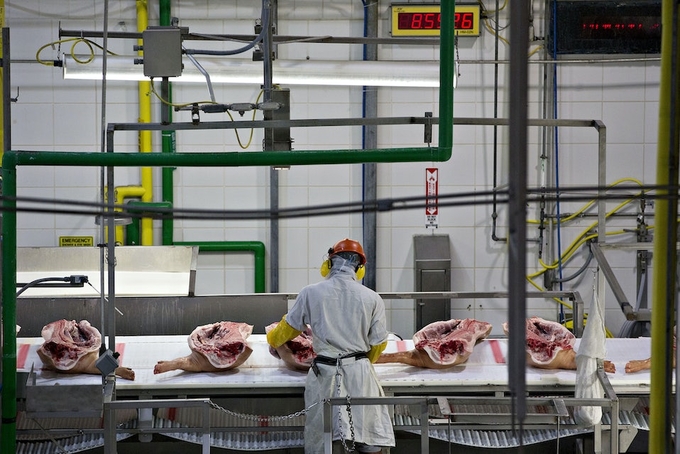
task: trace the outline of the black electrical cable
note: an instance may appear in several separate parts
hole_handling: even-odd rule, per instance
[[[117,217],[121,216],[134,218],[151,217],[162,219],[243,220],[269,219],[273,217],[282,218],[294,218],[365,212],[384,212],[423,208],[427,205],[425,197],[418,196],[409,198],[382,199],[368,202],[357,202],[281,209],[273,211],[267,210],[223,210],[140,207],[131,208],[124,205],[115,205],[116,211],[110,212],[111,206],[93,203],[85,204],[92,209],[78,209],[71,207],[83,204],[76,201],[58,201],[51,199],[33,199],[29,201],[21,198],[10,198],[14,200],[35,204],[42,203],[51,205],[63,204],[70,208],[46,208],[26,206],[8,207],[0,207],[0,211],[9,211],[109,217],[113,215]],[[463,200],[459,195],[439,195],[439,207],[467,206],[476,205],[487,205],[493,202],[488,199],[480,199],[480,197],[489,197],[492,193],[476,193],[475,197]],[[591,200],[593,197],[575,196],[562,196],[561,199],[567,201],[578,201]],[[630,199],[631,195],[606,196],[606,200],[617,200]],[[527,201],[534,202],[538,200],[529,197]],[[0,201],[11,199],[6,197],[0,197]],[[507,195],[501,202],[507,203]]]
[[[12,207],[0,206],[0,211],[9,211],[109,217],[114,215],[135,218],[219,220],[259,220],[308,217],[367,212],[384,212],[414,209],[424,209],[427,203],[426,196],[416,196],[303,207],[297,207],[274,210],[219,210],[146,207],[142,208],[72,200],[0,196],[0,202],[5,201],[17,202]],[[656,186],[635,186],[629,187],[606,188],[610,193],[604,195],[576,194],[580,192],[597,191],[597,187],[570,188],[571,195],[563,192],[560,196],[561,201],[619,200],[633,199],[643,197],[641,191],[660,188]],[[501,203],[508,203],[508,191],[482,191],[473,192],[442,194],[438,195],[439,207],[446,207],[480,205],[488,205],[493,203],[492,196],[502,196]],[[527,203],[536,203],[544,200],[555,200],[555,196],[541,195],[547,188],[527,189]],[[661,196],[647,194],[643,195],[646,199],[669,198],[672,196],[665,194]],[[637,196],[629,193],[615,194],[610,192],[623,191],[635,188]],[[44,204],[50,207],[31,206],[37,204]],[[65,208],[54,207],[62,204]]]
[[[588,267],[594,256],[594,255],[590,246],[590,242],[588,242],[588,246],[589,254],[584,263],[579,270],[570,276],[551,280],[554,283],[564,283],[572,280],[576,278],[586,271]]]
[[[52,277],[40,278],[24,284],[22,283],[16,285],[22,287],[17,291],[16,296],[17,297],[27,290],[32,287],[41,287],[45,286],[54,287],[83,287],[85,282],[89,282],[87,276],[76,275],[61,277]],[[40,285],[47,282],[54,283],[59,283],[57,284]]]
[[[202,55],[225,56],[235,55],[243,53],[255,47],[258,43],[262,42],[269,27],[270,20],[268,7],[266,8],[263,1],[261,17],[262,15],[262,29],[255,39],[249,43],[247,45],[237,49],[221,51],[213,50],[183,49],[184,53],[188,55]],[[212,37],[216,40],[224,41],[226,39],[211,35],[198,35],[196,36],[208,37]]]

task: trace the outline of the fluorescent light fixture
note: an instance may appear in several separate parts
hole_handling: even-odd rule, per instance
[[[301,60],[274,60],[272,70],[273,83],[286,86],[291,85],[381,86],[390,87],[439,87],[439,74],[440,66],[438,61],[329,61]],[[247,84],[263,85],[263,63],[229,58],[201,58],[199,62],[209,75],[212,83]],[[107,60],[107,80],[117,80],[140,81],[149,79],[143,73],[143,64],[133,64],[136,57],[110,56]],[[102,56],[97,56],[91,63],[83,64],[76,62],[72,56],[64,54],[63,59],[63,75],[65,79],[79,79],[102,80]],[[168,78],[172,82],[182,82],[205,83],[206,79],[192,63],[185,59],[182,76]],[[454,88],[457,82],[454,74]]]

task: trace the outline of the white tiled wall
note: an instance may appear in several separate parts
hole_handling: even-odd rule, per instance
[[[103,3],[80,0],[25,0],[6,3],[6,22],[11,31],[12,61],[22,61],[12,66],[12,93],[20,89],[19,101],[11,106],[13,149],[48,151],[101,151],[102,87],[101,82],[63,80],[60,69],[23,61],[32,60],[39,47],[59,39],[59,30],[102,30]],[[655,178],[658,111],[659,62],[558,64],[557,115],[563,119],[601,120],[607,127],[607,183],[622,181],[652,184]],[[490,191],[494,183],[494,127],[455,125],[453,157],[445,163],[420,162],[378,165],[378,198],[423,197],[425,167],[440,168],[440,194]],[[492,240],[490,204],[441,207],[438,234],[450,235],[453,291],[506,291],[508,266],[507,243]],[[174,207],[183,209],[266,210],[269,206],[269,168],[179,168],[174,173]],[[362,238],[362,219],[360,214],[340,214],[332,216],[284,219],[280,221],[280,292],[293,292],[321,278],[317,270],[328,247],[342,237]],[[459,39],[460,77],[455,93],[454,118],[507,116],[509,66],[498,64],[498,106],[494,107],[494,37],[485,29],[480,37]],[[399,210],[377,213],[377,291],[414,291],[413,236],[426,233],[422,210]],[[361,200],[362,166],[356,165],[296,166],[280,175],[280,206],[285,208],[347,203]],[[597,184],[597,132],[592,128],[559,128],[559,161],[539,159],[548,130],[532,127],[529,131],[529,185],[542,185],[541,165],[557,171],[561,187]],[[363,4],[350,0],[280,0],[278,30],[283,35],[360,36],[363,29]],[[78,167],[21,167],[18,171],[18,196],[96,202],[100,192],[100,169]],[[261,3],[249,0],[199,1],[180,0],[172,2],[172,14],[193,32],[220,34],[250,34]],[[253,292],[255,259],[249,254],[210,252],[199,256],[198,292],[205,294]],[[290,90],[292,119],[361,117],[361,88],[292,86]],[[61,235],[100,235],[91,217],[22,212],[18,216],[18,246],[56,246]],[[267,221],[177,220],[174,225],[175,241],[260,241],[268,245],[270,232]],[[426,112],[438,113],[438,90],[414,88],[378,89],[379,116],[421,116]],[[234,151],[253,152],[261,151],[262,131],[254,131],[249,149],[242,151],[232,129],[177,133],[178,152]],[[361,148],[362,139],[359,127],[293,128],[294,150]],[[296,43],[278,46],[279,59],[361,59],[362,49],[359,45]],[[106,123],[132,123],[138,120],[136,83],[107,82]],[[494,335],[501,335],[500,324],[507,319],[507,302],[502,299],[453,300],[451,317],[475,317],[494,323]],[[378,127],[379,147],[422,147],[423,127],[402,125]],[[531,118],[540,118],[553,92],[544,88],[544,65],[532,63],[529,68],[529,110]],[[387,301],[389,329],[407,338],[414,332],[413,300],[394,300]],[[379,58],[398,60],[438,60],[438,48],[421,46],[380,45]],[[134,1],[108,1],[110,31],[137,30]],[[627,295],[635,295],[635,253],[606,252]],[[255,102],[260,87],[214,86],[218,103]],[[509,162],[507,127],[497,128],[497,185],[507,185]],[[597,220],[592,215],[559,226],[562,252]],[[204,101],[210,96],[205,85],[173,85],[174,102]],[[593,274],[589,272],[563,286],[579,290],[587,305],[592,301]],[[529,300],[530,313],[554,319],[560,309],[553,300]],[[624,319],[608,289],[606,324],[616,334]],[[138,135],[128,132],[115,135],[116,152],[136,152]],[[140,185],[138,169],[117,168],[115,181],[120,185]],[[564,277],[574,273],[588,256],[583,247],[564,263]],[[527,274],[540,270],[537,242],[527,243]],[[497,237],[507,237],[507,209],[501,204],[498,208]],[[69,51],[71,42],[42,51],[41,58],[50,61]],[[134,41],[110,39],[109,47],[117,53],[131,54]],[[381,36],[388,37],[389,2],[380,2]],[[634,217],[613,220],[608,230],[634,229]],[[572,214],[586,202],[563,202],[559,211]],[[161,173],[154,169],[154,200],[160,201]],[[557,243],[545,240],[542,259],[548,260],[550,250],[558,251]],[[150,25],[158,24],[158,5],[150,2]],[[227,120],[224,114],[202,114],[202,121]],[[189,112],[174,112],[174,121],[190,122]],[[606,238],[610,241],[633,241],[631,233]],[[534,241],[539,235],[535,224],[529,224],[527,236]],[[161,151],[160,133],[153,133],[153,150]],[[193,41],[190,47],[217,48],[217,44]],[[251,131],[238,130],[241,143],[248,143]],[[160,222],[154,223],[155,243],[160,244]],[[538,219],[537,206],[528,207],[528,218]],[[153,121],[159,121],[159,103],[154,99]],[[506,59],[508,49],[501,41],[499,56]],[[542,12],[537,5],[535,24],[542,24]],[[531,61],[545,58],[543,51],[532,54]],[[635,207],[625,207],[626,213],[635,213]]]

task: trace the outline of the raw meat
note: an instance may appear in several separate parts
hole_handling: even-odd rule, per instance
[[[487,337],[492,329],[492,325],[488,323],[469,318],[460,320],[456,319],[431,323],[414,334],[413,339],[415,348],[406,352],[382,353],[376,363],[401,363],[423,368],[442,369],[451,367],[466,362],[473,350],[474,344]]]
[[[626,363],[625,368],[625,373],[634,373],[639,372],[645,370],[649,370],[651,367],[651,357],[641,360],[632,360]],[[672,363],[672,367],[676,367],[675,351],[676,347],[676,336],[674,333],[673,340],[673,348]],[[674,330],[675,333],[675,327]]]
[[[74,320],[69,321],[62,319],[44,326],[41,333],[45,341],[37,351],[46,369],[73,374],[79,373],[94,374],[102,374],[95,364],[99,356],[99,351],[101,344],[101,333],[86,320],[82,320],[78,323]],[[114,371],[117,376],[134,381],[135,375],[134,370],[124,367],[119,367]]]
[[[216,323],[200,326],[195,329],[188,338],[188,343],[192,353],[187,356],[167,361],[159,361],[154,368],[154,374],[158,374],[179,369],[190,372],[220,372],[236,368],[245,362],[251,354],[252,350],[246,341],[252,332],[254,326],[239,322],[222,321]]]
[[[625,373],[634,373],[639,372],[645,370],[649,370],[651,367],[651,357],[643,360],[632,360],[626,363],[625,368]],[[672,365],[675,367],[675,364]],[[675,361],[672,362],[675,363]]]
[[[557,369],[576,370],[576,353],[573,348],[575,341],[575,336],[561,324],[534,316],[526,320],[526,341],[527,363],[532,366],[545,369]],[[615,365],[609,361],[604,361],[604,368],[606,372],[615,373]],[[504,332],[508,335],[508,325],[504,322],[503,327]]]
[[[307,371],[311,366],[312,362],[316,355],[313,349],[313,342],[312,344],[313,335],[310,327],[308,325],[305,330],[301,334],[277,348],[269,347],[270,353],[275,357],[283,360],[286,365],[293,369]],[[265,327],[266,334],[277,326],[279,322],[275,322]]]

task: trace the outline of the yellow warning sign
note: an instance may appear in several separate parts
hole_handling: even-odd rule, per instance
[[[90,236],[59,236],[59,247],[89,246],[90,247],[94,245],[94,237]]]

